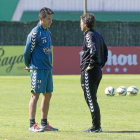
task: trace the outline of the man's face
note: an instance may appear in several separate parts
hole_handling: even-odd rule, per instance
[[[45,28],[49,28],[51,26],[52,22],[52,15],[46,14],[48,15],[44,18],[40,17],[40,21],[42,26]]]
[[[87,24],[83,23],[82,18],[80,22],[81,31],[86,31],[86,25]]]

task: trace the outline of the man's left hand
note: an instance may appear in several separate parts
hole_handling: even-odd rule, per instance
[[[93,68],[89,66],[83,71],[87,72],[89,70]]]

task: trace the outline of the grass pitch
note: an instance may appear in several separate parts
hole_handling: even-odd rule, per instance
[[[83,133],[82,130],[84,130],[91,126],[91,118],[89,110],[85,101],[83,93],[80,84],[80,75],[58,76],[55,75],[53,79],[54,79],[54,90],[50,105],[48,120],[51,125],[59,129],[59,132],[52,132],[34,133],[28,132],[29,122],[28,107],[31,94],[30,93],[30,76],[0,76],[0,140],[8,139],[9,140],[136,140],[140,139],[140,92],[136,97],[128,96],[119,96],[109,97],[104,94],[104,89],[108,86],[112,86],[116,89],[120,86],[124,86],[127,88],[132,85],[136,85],[140,91],[140,75],[103,75],[101,83],[98,90],[98,102],[100,107],[101,113],[101,120],[103,132],[101,133]],[[36,122],[40,123],[40,106],[42,95],[40,95],[36,115]]]

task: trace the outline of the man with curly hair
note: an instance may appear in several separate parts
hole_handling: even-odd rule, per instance
[[[107,60],[108,52],[108,50],[103,38],[99,33],[94,30],[96,20],[94,15],[90,13],[85,13],[87,14],[84,14],[80,17],[81,19],[80,23],[81,29],[84,33],[84,38],[82,56],[81,67],[81,84],[84,94],[85,99],[90,110],[92,119],[92,127],[82,132],[102,132],[100,117],[100,110],[99,106],[97,102],[97,92],[99,84],[102,78],[102,70],[101,70],[104,66]]]

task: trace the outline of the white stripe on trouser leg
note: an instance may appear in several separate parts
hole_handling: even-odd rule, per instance
[[[35,69],[33,72],[32,82],[31,86],[31,90],[35,91],[36,78],[37,73]]]
[[[85,72],[85,87],[86,91],[87,99],[89,103],[89,108],[91,112],[94,112],[93,101],[92,103],[91,95],[89,87],[89,83],[88,74],[89,73]]]

